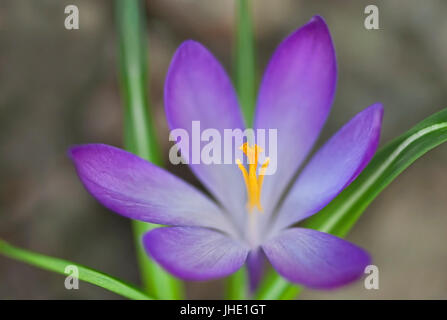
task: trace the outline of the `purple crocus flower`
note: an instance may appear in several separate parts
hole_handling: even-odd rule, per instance
[[[259,277],[262,263],[265,256],[280,275],[292,282],[315,288],[332,288],[349,283],[360,276],[370,261],[369,256],[362,248],[327,233],[293,226],[323,208],[359,175],[375,153],[379,139],[383,110],[381,104],[374,104],[356,115],[331,138],[313,155],[296,180],[292,180],[316,141],[329,113],[334,96],[337,74],[335,52],[329,31],[323,19],[317,16],[284,40],[276,50],[267,68],[260,87],[253,129],[277,129],[277,170],[275,174],[263,176],[250,168],[248,173],[243,165],[190,164],[190,168],[215,199],[212,199],[194,187],[155,165],[121,149],[99,144],[76,146],[70,152],[80,178],[88,191],[107,208],[129,218],[170,226],[155,229],[145,234],[143,241],[148,254],[172,274],[187,280],[206,280],[229,275],[247,263],[253,284]],[[173,58],[165,83],[165,108],[170,129],[182,128],[191,132],[192,121],[200,121],[202,129],[213,128],[222,133],[224,129],[244,128],[236,94],[225,71],[209,51],[196,41],[186,41],[179,48]],[[257,152],[256,148],[245,145],[247,154]]]

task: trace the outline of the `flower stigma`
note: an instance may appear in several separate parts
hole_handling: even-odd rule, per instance
[[[251,146],[246,141],[240,148],[247,157],[248,161],[248,171],[242,163],[240,159],[237,159],[236,162],[240,170],[241,170],[246,187],[248,197],[247,206],[248,213],[252,213],[255,207],[260,212],[264,212],[261,203],[260,203],[262,186],[265,172],[269,164],[269,158],[266,158],[265,162],[261,166],[258,177],[257,174],[258,158],[260,153],[264,151],[263,149],[255,144]]]

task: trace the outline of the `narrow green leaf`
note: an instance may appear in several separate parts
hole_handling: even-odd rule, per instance
[[[248,281],[247,276],[247,271],[245,267],[243,267],[235,273],[228,277],[226,283],[225,292],[226,290],[226,299],[231,300],[245,300],[247,297],[247,285]]]
[[[378,152],[367,167],[356,180],[335,199],[319,213],[307,221],[306,226],[336,235],[342,237],[346,235],[367,207],[385,187],[389,185],[399,174],[427,152],[447,140],[447,109],[444,109],[421,122],[416,126],[391,142]]]
[[[252,24],[250,10],[250,5],[249,0],[238,0],[236,12],[237,19],[236,40],[236,57],[235,61],[236,71],[236,85],[242,110],[247,127],[251,127],[254,112],[256,95],[255,74],[255,64],[254,41]]]
[[[291,285],[288,281],[281,277],[272,269],[266,274],[266,275],[257,291],[255,298],[258,300],[287,300],[294,299],[298,295],[301,290],[300,286]]]
[[[147,91],[148,87],[147,65],[146,63],[147,55],[144,13],[144,8],[141,1],[115,0],[115,8],[118,25],[120,50],[120,78],[121,88],[125,110],[125,141],[126,149],[156,164],[161,166],[161,158],[158,151],[158,147],[153,124],[150,115]],[[132,221],[138,257],[144,285],[147,292],[160,299],[182,299],[182,289],[180,281],[171,276],[147,256],[142,245],[142,237],[145,232],[158,226],[136,221]]]
[[[314,229],[344,237],[354,225],[369,204],[404,170],[424,154],[447,140],[447,108],[426,119],[399,137],[392,141],[378,152],[364,171],[360,174],[358,178],[327,206],[317,214],[306,221],[305,226]],[[297,287],[287,282],[275,273],[270,277],[269,282],[264,284],[263,290],[258,293],[257,298],[262,299],[279,299],[283,298]],[[275,289],[275,294],[267,294],[270,287]]]
[[[243,115],[247,127],[251,127],[254,114],[255,102],[255,70],[254,43],[252,25],[250,10],[249,0],[237,0],[236,11],[237,22],[236,31],[235,70],[236,86]],[[227,278],[226,289],[226,295],[227,299],[236,300],[241,300],[246,299],[248,291],[247,284],[248,284],[246,267],[242,269]]]
[[[67,266],[77,266],[79,273],[79,279],[103,288],[125,297],[132,299],[143,300],[151,300],[153,299],[132,285],[121,280],[90,268],[68,261],[40,254],[13,246],[0,239],[0,253],[7,257],[44,269],[50,271],[66,275],[65,270]]]

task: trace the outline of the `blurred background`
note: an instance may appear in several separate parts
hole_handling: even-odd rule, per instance
[[[102,207],[84,190],[65,152],[70,145],[92,142],[123,146],[123,115],[119,92],[117,65],[117,36],[112,1],[102,0],[1,0],[0,5],[0,238],[19,246],[86,265],[135,283],[139,280],[129,220],[112,213]],[[257,50],[257,65],[259,78],[274,49],[285,36],[317,14],[323,15],[329,25],[336,47],[339,70],[337,94],[330,118],[320,139],[321,143],[357,112],[378,100],[386,106],[381,146],[433,113],[447,107],[447,2],[442,0],[346,1],[329,1],[255,0],[252,4]],[[370,251],[380,271],[380,290],[365,290],[361,281],[340,290],[328,292],[306,290],[301,297],[308,299],[447,299],[447,145],[442,145],[414,164],[384,191],[367,210],[347,238]],[[192,38],[205,44],[221,61],[231,74],[234,44],[235,0],[148,0],[146,8],[149,44],[150,98],[166,165],[169,146],[162,97],[164,79],[172,54],[182,41]],[[79,290],[65,290],[64,277],[0,257],[0,299],[28,298],[33,299],[121,299],[113,294],[81,281]],[[221,298],[222,281],[204,283],[188,283],[188,298]],[[69,31],[64,28],[64,7],[69,4],[77,5],[80,12],[80,29]],[[363,25],[365,17],[364,9],[369,3],[379,6],[380,30],[366,30]],[[188,170],[169,166],[170,170],[196,184]]]

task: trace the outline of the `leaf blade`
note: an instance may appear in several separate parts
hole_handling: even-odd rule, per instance
[[[249,0],[237,0],[236,17],[237,17],[236,36],[235,73],[236,87],[245,121],[247,127],[251,127],[255,108],[256,90],[256,80],[255,61],[254,40],[252,22]]]
[[[319,213],[307,221],[305,225],[310,228],[318,228],[318,230],[331,233],[338,236],[345,236],[366,208],[377,196],[384,189],[403,171],[424,154],[447,140],[447,109],[446,109],[428,118],[402,135],[392,141],[379,151],[358,178],[335,199]]]
[[[333,234],[340,237],[344,237],[354,225],[368,206],[396,177],[416,160],[432,149],[447,141],[447,108],[427,118],[379,150],[364,171],[341,193],[329,204],[318,213],[303,223],[306,227]],[[287,282],[276,273],[271,273],[269,277],[269,282],[263,285],[257,295],[256,299],[288,299],[293,292],[299,293],[300,287]],[[276,295],[268,294],[269,287],[274,287]]]
[[[235,58],[235,77],[236,87],[241,108],[245,123],[247,127],[251,127],[254,113],[256,95],[255,72],[255,63],[254,40],[252,22],[250,9],[251,5],[249,0],[237,0],[236,5],[236,35]],[[244,267],[237,272],[226,279],[226,298],[232,300],[243,300],[247,298],[248,288],[248,279],[247,275],[248,269]]]
[[[132,285],[125,282],[117,278],[96,270],[65,260],[44,255],[16,247],[0,239],[0,254],[10,258],[50,271],[66,275],[65,268],[70,265],[76,266],[79,271],[79,279],[95,285],[130,299],[141,300],[151,300],[153,299]]]
[[[149,109],[149,99],[146,91],[148,87],[146,36],[144,30],[145,26],[144,9],[141,0],[135,1],[116,0],[115,4],[118,26],[120,53],[120,79],[122,98],[124,104],[125,132],[124,131],[126,149],[158,165],[162,164],[153,123]],[[137,257],[144,286],[147,292],[161,299],[181,299],[183,295],[181,282],[162,269],[158,264],[147,256],[142,244],[142,236],[150,230],[159,226],[138,221],[132,221],[132,225],[135,245],[137,249]]]

